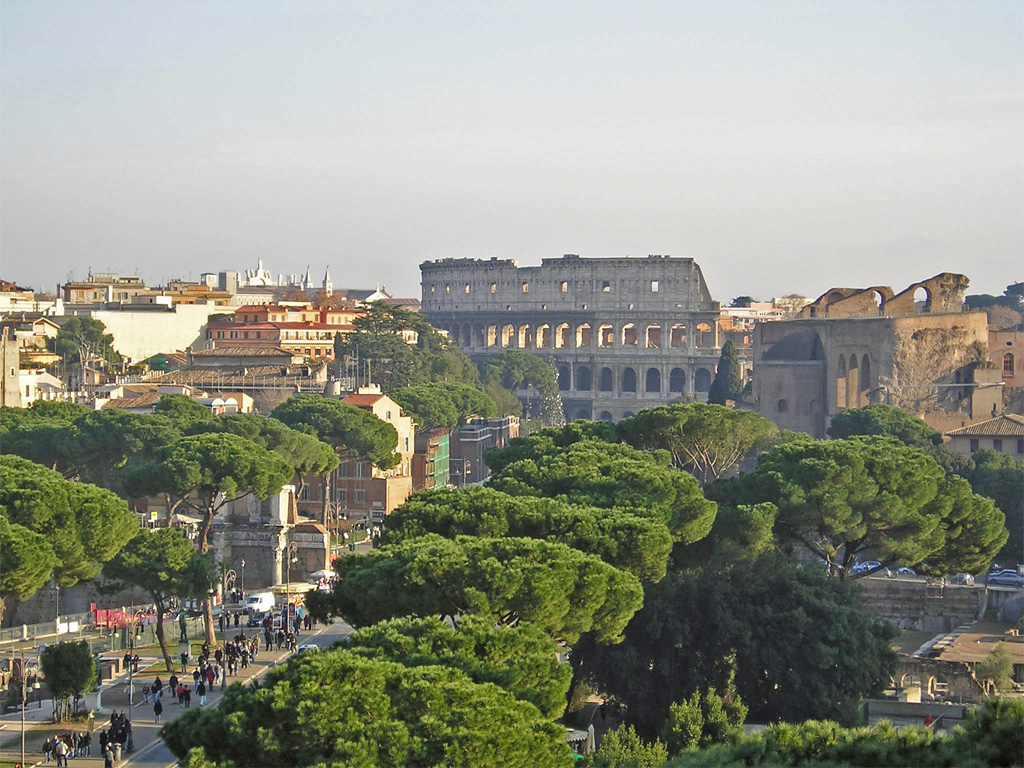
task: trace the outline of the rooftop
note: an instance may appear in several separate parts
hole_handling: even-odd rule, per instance
[[[974,424],[948,431],[946,434],[950,436],[987,436],[1024,437],[1024,416],[1013,414],[1004,414],[1004,415]]]

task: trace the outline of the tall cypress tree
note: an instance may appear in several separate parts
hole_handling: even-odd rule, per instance
[[[737,352],[732,341],[728,339],[723,346],[715,378],[712,383],[708,395],[708,403],[724,405],[727,399],[735,399],[740,395],[743,389],[743,385]]]

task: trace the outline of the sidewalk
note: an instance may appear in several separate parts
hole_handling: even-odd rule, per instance
[[[185,709],[178,706],[176,697],[167,695],[166,688],[170,673],[160,670],[134,675],[134,705],[130,716],[133,727],[134,752],[130,756],[122,749],[122,765],[159,741],[159,730],[163,724],[177,718]],[[86,724],[52,723],[52,701],[44,699],[40,708],[30,693],[28,705],[25,710],[25,766],[43,765],[42,744],[46,738],[72,730],[80,732],[87,729]],[[102,768],[103,760],[99,745],[99,731],[109,728],[111,711],[129,710],[128,695],[125,691],[129,675],[125,673],[100,687],[102,710],[92,724],[92,757],[70,758],[69,765],[75,768]],[[21,711],[0,715],[0,743],[5,744],[0,751],[0,765],[12,765],[20,759]],[[289,651],[264,651],[261,644],[259,655],[246,669],[239,669],[239,675],[227,678],[227,686],[237,682],[246,684],[291,656]],[[142,704],[142,683],[151,683],[158,675],[166,687],[163,697],[164,711],[159,724],[155,723],[152,703]],[[226,689],[216,685],[208,695],[207,707],[217,705]],[[300,644],[325,631],[329,625],[320,625],[317,629],[301,633],[299,637]],[[155,664],[164,665],[160,656],[141,657],[140,670]],[[90,707],[95,708],[97,694],[93,692],[85,697]],[[247,637],[256,636],[257,629],[246,630]],[[198,698],[193,693],[192,708],[198,708]],[[119,653],[104,654],[104,658],[119,657]],[[174,670],[177,675],[182,676],[179,663]],[[189,683],[194,663],[189,666]],[[233,630],[228,632],[228,637],[233,636]],[[52,758],[50,766],[56,766]]]

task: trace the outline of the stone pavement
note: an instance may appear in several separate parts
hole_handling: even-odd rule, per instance
[[[161,744],[158,733],[162,724],[176,718],[186,710],[178,706],[176,697],[165,694],[170,673],[163,671],[164,663],[160,656],[141,657],[140,670],[159,663],[160,669],[134,675],[134,705],[130,718],[133,724],[134,750],[130,756],[123,751],[120,765],[138,760],[140,756]],[[126,672],[104,685],[100,689],[101,710],[92,723],[92,757],[71,758],[68,764],[74,768],[103,768],[103,759],[99,747],[99,731],[109,727],[111,711],[129,710]],[[45,739],[71,730],[70,724],[52,724],[52,705],[49,699],[43,699],[40,708],[30,693],[28,705],[25,710],[26,746],[26,767],[44,764],[41,745]],[[12,765],[20,760],[21,711],[0,715],[0,765]],[[239,670],[239,675],[227,678],[227,685],[237,682],[246,683],[265,674],[268,670],[293,655],[286,651],[265,651],[261,649],[256,659],[248,668]],[[151,683],[158,675],[166,687],[163,699],[164,710],[159,724],[155,723],[152,703],[142,704],[142,683]],[[208,697],[207,706],[216,706],[226,689],[216,685]],[[322,625],[316,629],[299,634],[300,645],[328,629]],[[89,709],[96,710],[97,693],[89,693],[86,698]],[[78,733],[89,728],[84,722],[73,726]],[[255,636],[258,629],[247,629],[247,637]],[[193,692],[192,707],[198,707],[198,698]],[[190,664],[187,677],[190,683],[194,664]],[[103,657],[120,657],[120,653],[114,652]],[[174,671],[181,678],[180,662]],[[227,633],[229,638],[238,633],[232,629]]]

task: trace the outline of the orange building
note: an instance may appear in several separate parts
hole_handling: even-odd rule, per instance
[[[320,309],[308,304],[298,305],[278,305],[244,306],[235,311],[233,321],[209,323],[206,337],[212,346],[251,347],[277,347],[307,358],[334,359],[334,336],[339,333],[345,335],[353,330],[353,320],[364,312],[357,308]]]

